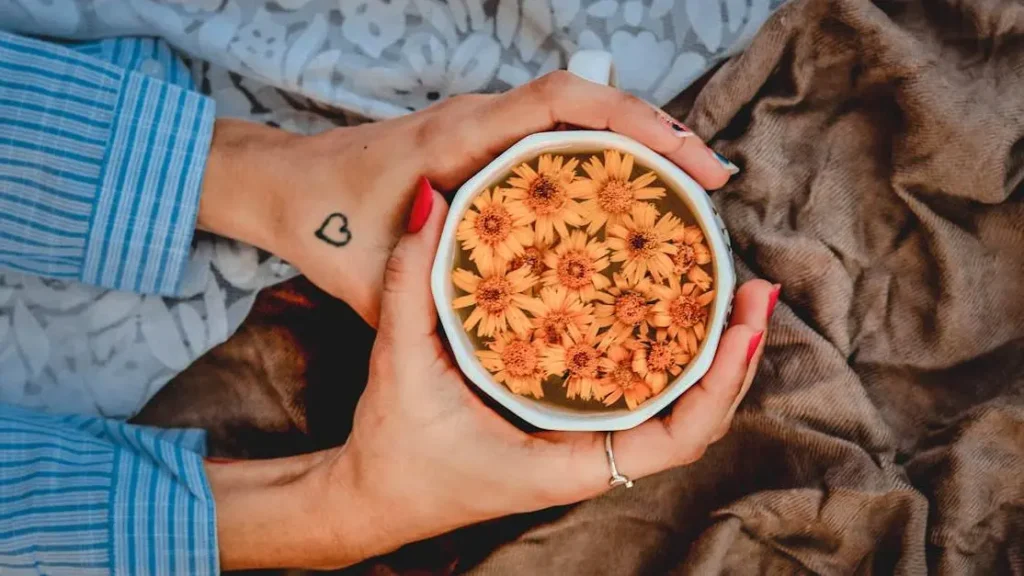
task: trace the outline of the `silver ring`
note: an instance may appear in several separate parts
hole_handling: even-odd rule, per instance
[[[612,487],[623,486],[630,489],[634,484],[632,480],[618,471],[612,447],[612,436],[613,432],[607,432],[605,440],[605,449],[611,472],[611,477],[608,484]]]

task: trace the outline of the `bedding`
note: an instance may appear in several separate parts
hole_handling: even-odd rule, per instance
[[[475,526],[348,570],[352,574],[470,573],[477,574],[1022,574],[1024,565],[1024,96],[1024,5],[993,0],[882,1],[854,0],[793,0],[774,13],[745,52],[718,69],[682,101],[685,122],[744,170],[714,198],[732,234],[741,280],[756,276],[783,284],[782,297],[771,324],[762,367],[728,434],[696,464],[647,478],[587,503]],[[312,446],[344,438],[343,423],[332,433],[322,406],[297,435]],[[359,379],[325,374],[303,379],[292,397],[301,398],[315,388],[358,391]],[[179,415],[203,397],[186,393],[185,374],[153,401],[179,402]],[[339,400],[330,413],[347,415],[352,407]],[[324,331],[338,328],[323,317]]]

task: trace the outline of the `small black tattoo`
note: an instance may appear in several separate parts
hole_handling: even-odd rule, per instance
[[[352,238],[352,234],[348,227],[348,219],[343,213],[331,213],[324,221],[320,228],[315,232],[315,236],[321,240],[335,247],[342,247],[348,244]]]

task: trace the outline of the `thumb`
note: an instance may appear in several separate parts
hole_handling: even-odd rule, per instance
[[[437,318],[430,287],[430,275],[447,212],[447,206],[442,195],[435,190],[426,178],[420,178],[410,216],[406,234],[399,240],[388,261],[385,269],[379,335],[395,340],[411,338],[415,342],[433,334],[436,328]]]

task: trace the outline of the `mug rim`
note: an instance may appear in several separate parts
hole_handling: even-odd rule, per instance
[[[736,280],[728,234],[705,189],[669,160],[632,138],[611,132],[582,130],[538,133],[523,138],[464,183],[453,196],[431,272],[431,290],[440,320],[459,368],[470,381],[500,404],[530,424],[543,429],[565,431],[609,431],[633,428],[657,414],[703,377],[710,366],[729,317]],[[473,346],[458,314],[452,306],[455,290],[451,277],[453,271],[452,264],[458,245],[455,235],[457,226],[479,192],[516,165],[545,153],[575,153],[569,149],[582,147],[609,148],[629,153],[659,176],[682,199],[701,225],[712,252],[716,284],[716,293],[704,343],[681,375],[670,382],[662,392],[639,405],[635,410],[621,409],[605,411],[582,412],[543,403],[536,399],[515,394],[494,379],[478,360]]]

